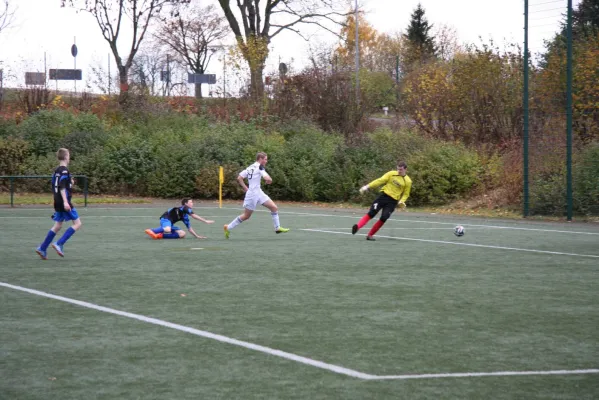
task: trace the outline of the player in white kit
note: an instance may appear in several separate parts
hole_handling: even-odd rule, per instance
[[[263,178],[267,184],[272,184],[272,179],[264,168],[268,160],[267,154],[263,152],[258,152],[256,158],[256,162],[249,166],[238,175],[237,180],[245,192],[244,203],[243,201],[244,212],[230,223],[224,226],[225,237],[228,239],[230,235],[230,231],[243,222],[250,218],[259,203],[268,208],[271,212],[275,233],[284,233],[290,230],[280,226],[278,211],[276,204],[261,190],[261,179]],[[248,181],[248,185],[245,184],[245,178]]]

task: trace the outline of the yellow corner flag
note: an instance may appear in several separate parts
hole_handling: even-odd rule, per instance
[[[224,181],[224,169],[221,165],[219,168],[219,208],[222,208],[222,188]]]

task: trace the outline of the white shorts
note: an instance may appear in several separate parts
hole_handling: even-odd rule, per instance
[[[244,199],[243,207],[250,210],[255,211],[257,205],[266,203],[267,201],[271,200],[269,196],[265,194],[261,189],[259,192],[251,193],[253,192],[247,192]]]

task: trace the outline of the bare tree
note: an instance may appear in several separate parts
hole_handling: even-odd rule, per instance
[[[86,74],[86,89],[91,92],[96,92],[98,91],[104,94],[112,94],[118,86],[119,79],[117,74],[110,70],[110,66],[105,64],[107,60],[101,60],[96,56],[94,56]],[[111,62],[108,59],[108,64]]]
[[[94,16],[102,32],[104,38],[108,43],[114,56],[119,73],[120,91],[120,102],[124,103],[127,99],[129,70],[144,38],[149,25],[153,19],[159,16],[165,6],[169,4],[186,3],[190,0],[62,0],[62,6],[68,5],[90,13]],[[124,23],[123,16],[129,17],[133,31],[131,44],[126,60],[120,54],[118,48],[118,40]]]
[[[16,9],[11,6],[9,0],[0,0],[0,33],[5,29],[9,27],[14,21],[14,16]]]
[[[264,90],[263,75],[268,52],[268,47],[273,37],[286,30],[294,32],[303,37],[298,28],[298,24],[309,24],[317,26],[339,36],[331,27],[331,25],[342,25],[343,21],[348,14],[347,9],[347,1],[343,0],[267,0],[263,7],[260,4],[261,0],[236,0],[240,17],[236,15],[231,7],[231,0],[218,0],[245,60],[250,68],[252,95],[257,98],[261,98]]]
[[[204,74],[208,66],[215,49],[213,43],[224,39],[228,33],[228,29],[225,18],[217,14],[214,5],[203,7],[195,6],[184,14],[180,14],[173,20],[166,20],[155,35],[159,43],[175,53],[180,62],[186,65],[192,73]],[[201,84],[195,84],[195,98],[202,98]]]
[[[458,36],[455,28],[445,24],[441,24],[436,27],[434,35],[435,47],[436,47],[439,58],[446,60],[451,60],[455,55],[461,51],[461,47],[458,40]]]
[[[179,69],[177,60],[169,60],[168,56],[162,53],[155,48],[145,48],[140,51],[132,66],[130,73],[132,84],[143,93],[153,96],[160,95],[164,96],[169,95],[172,87],[175,83],[172,78]],[[163,76],[165,71],[168,76]]]

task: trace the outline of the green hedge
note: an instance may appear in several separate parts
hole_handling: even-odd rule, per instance
[[[408,173],[415,183],[409,205],[441,204],[465,195],[476,186],[483,172],[480,160],[475,152],[458,144],[437,142],[409,132],[393,132],[386,128],[365,136],[359,145],[348,146],[342,135],[326,133],[307,122],[275,123],[264,129],[263,121],[218,123],[196,116],[162,114],[132,121],[124,120],[112,126],[90,114],[72,114],[66,111],[55,110],[36,113],[17,126],[1,125],[6,138],[0,141],[0,150],[11,149],[10,171],[31,174],[48,174],[56,164],[54,154],[57,148],[63,146],[72,150],[71,171],[90,176],[89,189],[91,193],[139,195],[137,196],[216,198],[218,193],[217,166],[224,165],[226,173],[224,198],[240,198],[244,195],[236,182],[237,173],[253,161],[258,150],[269,153],[268,170],[274,182],[267,190],[274,199],[302,201],[345,201],[368,202],[374,194],[358,196],[357,188],[393,169],[398,160],[405,160],[409,166]]]
[[[575,158],[573,166],[573,212],[582,215],[599,215],[599,143],[595,143],[586,147]],[[535,176],[532,181],[530,192],[530,210],[532,214],[564,216],[567,210],[567,187],[566,170],[565,166],[554,172]]]

